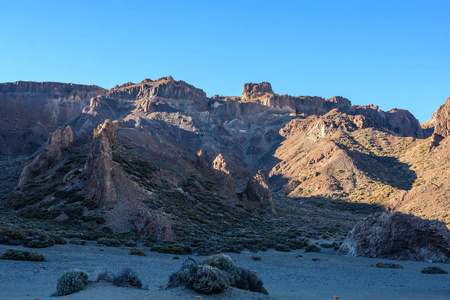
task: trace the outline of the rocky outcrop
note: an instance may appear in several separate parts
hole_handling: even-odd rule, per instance
[[[169,218],[166,214],[158,212],[152,212],[145,210],[139,211],[134,224],[135,233],[139,236],[146,237],[154,238],[158,241],[171,241],[175,239],[175,235],[172,229]]]
[[[297,134],[302,133],[306,134],[313,140],[317,140],[325,137],[337,131],[351,132],[356,130],[375,126],[373,121],[361,115],[349,115],[341,112],[337,109],[334,109],[322,116],[311,116],[305,119],[295,119],[290,122],[284,127],[280,129],[280,133],[283,137],[288,138]]]
[[[90,99],[98,95],[106,94],[107,90],[101,88],[93,85],[87,85],[69,84],[53,82],[20,82],[0,84],[0,151],[17,155],[29,155],[38,150],[46,141],[49,134],[57,129],[62,127],[81,114],[84,107],[88,104]]]
[[[331,110],[336,108],[340,110],[345,112],[349,110],[351,107],[351,101],[346,98],[340,96],[336,96],[325,100],[327,101],[326,102],[326,106],[328,110]]]
[[[72,130],[70,126],[67,126],[61,134],[61,129],[58,129],[49,135],[45,148],[44,152],[36,156],[32,161],[32,162],[25,166],[23,170],[20,175],[19,179],[18,186],[22,186],[29,181],[37,177],[45,172],[50,169],[50,167],[62,159],[62,149],[69,147],[73,143],[74,139],[74,135]]]
[[[233,198],[236,196],[235,189],[234,181],[232,175],[224,158],[222,154],[219,154],[212,163],[212,168],[216,181],[219,185],[219,189],[226,195],[231,198]]]
[[[115,127],[112,121],[108,119],[94,130],[93,137],[93,141],[90,148],[88,160],[85,167],[87,176],[87,184],[89,197],[101,207],[107,207],[116,203],[117,197],[114,184],[112,178],[113,165],[112,154],[112,148],[114,144],[115,136]]]
[[[424,123],[423,127],[434,127],[434,131],[432,137],[431,145],[430,149],[437,147],[442,140],[446,137],[450,135],[450,96],[445,103],[439,107],[439,108],[433,115],[430,121]]]
[[[344,254],[349,254],[354,256],[373,257],[391,259],[445,262],[450,261],[450,233],[444,222],[426,220],[412,215],[397,212],[392,214],[384,213],[377,213],[370,216],[357,224],[349,234],[339,249],[339,253]]]
[[[348,113],[354,115],[362,115],[372,120],[376,126],[398,136],[406,137],[409,136],[417,138],[425,138],[426,136],[418,121],[409,111],[401,109],[392,109],[388,111],[381,111],[378,106],[371,105],[365,106],[353,106]]]
[[[244,84],[243,88],[242,99],[244,101],[250,101],[261,98],[265,96],[273,96],[275,95],[273,91],[270,83],[266,82],[263,82],[258,84],[254,83],[248,83]]]
[[[115,87],[108,92],[108,97],[112,98],[131,99],[136,99],[158,97],[172,99],[181,99],[186,100],[202,98],[206,98],[206,93],[183,81],[175,81],[171,76],[166,77],[153,81],[145,78],[141,83],[136,84],[130,83],[125,84],[119,87]]]
[[[248,200],[259,203],[261,208],[274,215],[276,215],[276,211],[275,206],[273,200],[273,192],[266,183],[265,176],[260,169],[248,182],[247,187],[245,191],[245,196],[246,194]]]

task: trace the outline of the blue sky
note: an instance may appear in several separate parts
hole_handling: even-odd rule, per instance
[[[369,1],[194,1],[40,1],[0,0],[0,83],[20,80],[69,82],[98,85],[107,88],[130,81],[138,82],[147,77],[153,79],[169,75],[203,89],[209,95],[241,95],[243,83],[269,81],[275,92],[281,94],[321,96],[327,98],[338,95],[349,98],[353,104],[375,104],[385,111],[395,107],[409,110],[422,122],[428,120],[432,114],[450,95],[450,0]]]

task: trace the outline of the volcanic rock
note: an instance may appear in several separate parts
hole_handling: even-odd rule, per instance
[[[273,192],[269,187],[266,182],[264,173],[260,169],[249,181],[245,193],[248,200],[260,203],[261,208],[265,209],[265,210],[274,215],[276,215],[276,211],[275,206],[273,202]]]
[[[117,200],[114,184],[112,178],[113,161],[112,160],[112,148],[114,144],[115,136],[115,126],[111,120],[107,119],[104,123],[100,125],[94,130],[93,137],[93,141],[89,151],[89,156],[85,167],[87,176],[88,194],[91,199],[102,207],[106,207],[114,204]]]
[[[225,159],[222,154],[219,154],[212,163],[212,167],[214,174],[222,192],[230,198],[235,198],[236,195],[234,181],[229,168]]]
[[[399,136],[405,137],[409,136],[417,138],[425,138],[427,137],[419,122],[409,111],[395,108],[388,111],[381,111],[378,106],[370,105],[366,106],[353,106],[347,113],[355,115],[363,115],[375,122],[376,126]]]
[[[439,107],[437,111],[433,115],[430,121],[424,123],[424,127],[434,127],[434,131],[432,137],[431,145],[430,150],[438,146],[441,141],[446,137],[450,135],[450,96],[445,103]]]
[[[158,212],[151,212],[146,210],[139,211],[134,224],[135,231],[137,235],[147,237],[154,238],[159,241],[171,241],[175,239],[175,235],[173,231],[168,217],[166,214]]]
[[[242,100],[246,101],[252,101],[252,100],[260,98],[264,96],[273,96],[274,94],[270,83],[266,82],[263,82],[258,84],[252,83],[245,83],[243,87]]]
[[[46,171],[57,162],[62,159],[62,149],[68,147],[73,143],[74,139],[74,135],[72,130],[70,126],[67,126],[63,132],[59,129],[50,134],[46,143],[44,152],[38,155],[34,158],[32,162],[25,166],[20,175],[19,179],[18,186],[22,186],[29,181],[37,177],[42,174]]]
[[[101,88],[93,85],[83,85],[52,82],[27,82],[19,81],[12,83],[6,83],[0,84],[0,151],[17,155],[29,155],[38,150],[46,141],[49,134],[57,129],[66,125],[73,119],[77,117],[81,114],[84,107],[89,104],[89,100],[94,96],[106,94],[107,90]]]
[[[344,254],[349,254],[355,256],[374,257],[392,259],[426,261],[447,262],[450,260],[450,233],[445,223],[434,220],[432,221],[420,218],[413,215],[396,212],[392,214],[384,213],[376,213],[368,217],[356,225],[349,234],[339,249],[339,253]]]

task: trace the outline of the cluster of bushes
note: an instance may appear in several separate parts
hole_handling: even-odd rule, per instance
[[[56,290],[51,296],[63,296],[78,292],[84,289],[88,285],[89,281],[89,275],[85,271],[77,270],[72,270],[65,273],[58,279],[57,283]],[[142,288],[142,282],[136,273],[130,269],[122,269],[122,271],[116,275],[111,274],[107,272],[100,273],[95,281],[104,280],[108,281],[117,286],[129,288]]]
[[[46,233],[34,230],[26,229],[10,226],[2,226],[0,229],[0,244],[13,245],[23,245],[27,247],[34,248],[43,248],[52,246],[56,244],[65,244],[66,242],[59,234]]]
[[[0,259],[9,260],[33,261],[45,261],[45,257],[43,254],[35,252],[31,252],[19,250],[11,249],[7,249],[7,250],[0,258]]]
[[[168,287],[185,286],[203,294],[210,294],[223,292],[230,286],[264,294],[268,294],[267,290],[264,288],[262,280],[258,278],[255,271],[251,271],[245,268],[237,267],[229,256],[221,254],[211,256],[199,264],[194,260],[190,258],[183,264],[179,271],[172,274],[169,279]]]

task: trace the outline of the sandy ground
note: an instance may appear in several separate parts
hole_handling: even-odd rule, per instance
[[[322,299],[332,299],[337,295],[341,300],[416,299],[450,299],[450,274],[438,275],[421,274],[420,270],[431,265],[436,265],[450,272],[450,264],[432,264],[424,262],[399,262],[405,269],[380,269],[373,266],[379,261],[391,262],[387,260],[339,256],[330,250],[318,253],[305,253],[301,250],[284,253],[271,250],[266,252],[234,254],[228,254],[235,260],[237,265],[255,270],[264,283],[270,297],[260,294],[231,288],[224,294],[213,296],[203,296],[203,299]],[[166,284],[170,274],[178,270],[186,256],[180,256],[179,261],[172,258],[176,255],[154,253],[145,249],[147,256],[131,256],[128,248],[99,247],[95,245],[59,245],[43,249],[33,249],[0,245],[0,254],[11,248],[42,252],[46,256],[47,262],[29,262],[0,260],[0,299],[55,299],[48,296],[55,291],[57,279],[66,271],[76,268],[87,271],[93,280],[100,271],[106,270],[116,273],[127,266],[137,272],[144,284],[148,286],[148,290],[140,290],[115,287],[105,282],[100,282],[89,286],[81,292],[60,298],[68,299],[194,299],[197,293],[181,288],[161,291],[160,287]],[[250,258],[254,255],[260,256],[262,261],[254,261]]]

